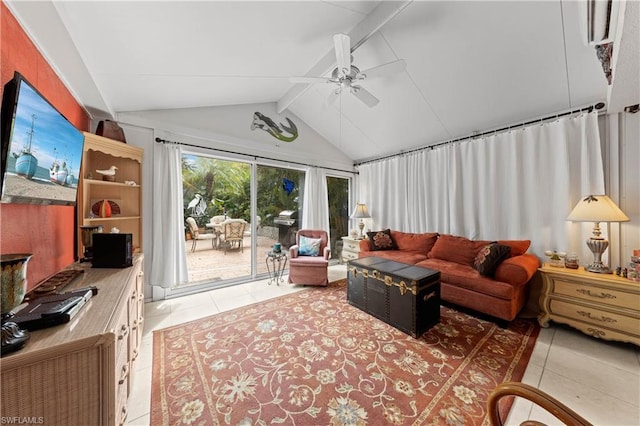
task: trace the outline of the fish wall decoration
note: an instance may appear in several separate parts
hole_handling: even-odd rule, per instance
[[[298,130],[296,125],[287,117],[288,126],[282,123],[278,126],[272,119],[259,112],[255,112],[253,116],[253,121],[251,125],[251,130],[260,129],[266,132],[278,140],[285,142],[293,142],[298,136]],[[291,136],[286,136],[285,132],[289,134]]]

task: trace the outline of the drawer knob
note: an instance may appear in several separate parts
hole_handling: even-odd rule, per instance
[[[608,293],[593,293],[588,289],[577,289],[576,291],[581,294],[583,294],[592,297],[603,299],[616,299],[616,296]]]
[[[592,328],[588,328],[587,331],[587,333],[593,336],[598,338],[602,338],[606,336],[606,334],[604,331],[597,329]]]
[[[616,323],[617,321],[616,319],[604,316],[599,317],[595,316],[593,316],[590,312],[582,311],[577,311],[577,314],[591,320],[607,323]]]
[[[125,324],[124,323],[121,327],[120,333],[118,336],[118,340],[121,340],[125,338],[129,333],[129,327]]]
[[[118,382],[119,384],[123,384],[127,378],[129,369],[129,365],[127,364],[126,364],[122,366],[121,377]]]

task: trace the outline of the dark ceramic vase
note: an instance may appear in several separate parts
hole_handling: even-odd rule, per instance
[[[13,315],[12,311],[23,302],[27,287],[27,265],[32,256],[31,254],[1,254],[1,263],[0,312],[2,316],[1,337],[1,354],[3,355],[12,352],[21,348],[29,338],[29,334],[26,330],[21,330],[15,322],[10,321],[11,316]]]

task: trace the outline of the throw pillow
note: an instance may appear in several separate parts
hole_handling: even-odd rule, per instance
[[[475,257],[473,266],[482,276],[493,276],[499,264],[510,256],[511,250],[509,246],[500,244],[493,242],[483,247]]]
[[[384,250],[397,250],[397,246],[391,235],[390,229],[373,232],[367,232],[368,238],[369,238],[371,251]]]
[[[316,239],[303,236],[300,236],[298,252],[298,255],[305,256],[319,256],[320,245],[322,240],[320,238]]]
[[[470,240],[464,237],[444,234],[439,237],[431,250],[428,254],[428,258],[433,258],[453,262],[464,265],[471,266],[473,265],[475,257],[482,247],[490,243],[491,241]]]

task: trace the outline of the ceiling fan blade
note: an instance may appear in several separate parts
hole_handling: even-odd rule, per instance
[[[318,83],[325,83],[332,82],[332,80],[327,78],[321,77],[290,77],[289,80],[292,83],[303,83],[307,84]]]
[[[367,79],[379,77],[383,76],[388,75],[396,74],[402,72],[406,69],[406,63],[404,59],[400,59],[365,70],[357,74],[356,79]]]
[[[368,106],[373,107],[377,105],[379,101],[375,96],[365,89],[360,86],[355,86],[351,86],[351,93],[357,98]]]
[[[350,37],[347,35],[339,33],[341,34],[335,34],[333,38],[337,62],[337,67],[341,76],[348,75],[351,69],[351,60],[350,41]]]

